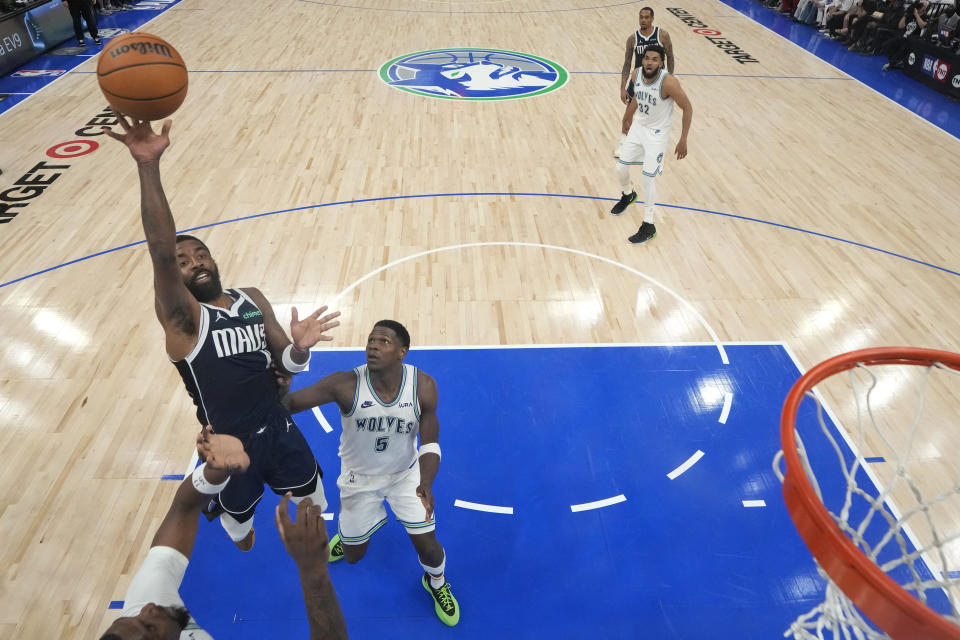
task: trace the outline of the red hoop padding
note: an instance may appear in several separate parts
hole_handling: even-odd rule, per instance
[[[826,378],[854,367],[858,364],[871,365],[895,364],[928,366],[936,362],[960,371],[960,354],[936,350],[907,347],[887,347],[866,349],[842,354],[816,365],[795,383],[786,398],[781,417],[781,440],[786,468],[783,484],[784,500],[799,534],[822,568],[855,605],[886,634],[895,640],[960,640],[960,627],[943,617],[905,590],[857,548],[850,538],[839,528],[814,490],[801,463],[795,438],[795,421],[799,406],[808,391]]]

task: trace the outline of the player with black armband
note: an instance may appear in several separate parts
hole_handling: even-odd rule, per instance
[[[280,401],[274,366],[279,364],[282,373],[295,374],[307,367],[311,347],[321,340],[332,340],[323,333],[339,325],[339,312],[323,315],[327,308],[322,307],[301,321],[294,306],[290,328],[292,339],[288,338],[264,295],[256,288],[222,289],[218,267],[205,243],[190,235],[176,235],[175,225],[160,179],[160,157],[169,144],[170,120],[164,121],[160,134],[154,133],[149,122],[132,120],[116,113],[123,134],[104,128],[109,136],[124,143],[137,163],[141,195],[141,219],[154,272],[155,310],[165,334],[167,354],[176,367],[197,408],[197,419],[217,432],[239,437],[251,459],[249,470],[234,477],[224,490],[217,494],[207,514],[211,519],[219,513],[222,526],[240,550],[249,551],[254,543],[253,515],[266,483],[276,494],[292,493],[294,503],[309,496],[314,504],[326,508],[319,466],[304,437]]]
[[[438,399],[437,386],[432,377],[403,361],[410,346],[409,333],[403,325],[393,320],[380,320],[368,336],[365,365],[328,375],[315,384],[287,395],[283,400],[293,413],[335,401],[340,408],[342,429],[340,448],[341,472],[337,482],[341,503],[337,534],[331,542],[330,561],[344,558],[352,565],[365,555],[371,537],[386,521],[385,500],[406,530],[415,548],[424,571],[420,584],[432,595],[436,614],[443,623],[453,627],[460,619],[460,608],[445,577],[446,555],[435,535],[434,497],[431,489],[440,464],[439,425],[436,412]]]

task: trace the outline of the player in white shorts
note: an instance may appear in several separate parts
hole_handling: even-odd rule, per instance
[[[333,373],[311,386],[288,395],[283,399],[292,414],[335,401],[340,408],[342,429],[340,447],[341,471],[337,484],[340,490],[341,510],[337,534],[331,542],[330,561],[345,557],[349,564],[357,563],[366,552],[372,534],[386,522],[385,500],[408,533],[424,570],[421,583],[432,596],[438,617],[449,626],[457,625],[461,613],[444,575],[445,551],[435,536],[434,498],[431,489],[440,463],[439,428],[436,412],[438,394],[435,381],[427,374],[403,362],[410,345],[409,333],[399,322],[381,319],[368,336],[365,364],[352,370]]]
[[[121,616],[112,623],[99,640],[212,640],[212,636],[199,627],[185,606],[178,592],[189,562],[202,510],[209,500],[227,485],[231,473],[241,473],[249,467],[250,460],[239,440],[232,436],[212,433],[208,426],[198,438],[198,453],[207,461],[184,480],[154,537],[148,554],[127,590]],[[299,505],[297,523],[291,522],[286,512],[289,492],[277,508],[277,524],[285,546],[298,565],[312,636],[338,640],[347,638],[345,623],[324,562],[315,562],[318,555],[327,552],[326,530],[322,518],[322,511],[307,498]]]
[[[654,225],[655,179],[661,174],[672,122],[674,102],[683,110],[681,137],[675,149],[678,160],[687,156],[687,138],[693,114],[693,109],[678,80],[664,69],[664,48],[659,45],[649,45],[644,52],[641,66],[636,69],[632,77],[633,94],[623,119],[623,133],[627,135],[621,142],[618,155],[617,174],[621,185],[622,195],[619,201],[610,211],[617,216],[638,198],[631,184],[629,166],[642,165],[645,212],[643,221],[637,233],[629,237],[630,243],[641,244],[655,237],[657,232]]]

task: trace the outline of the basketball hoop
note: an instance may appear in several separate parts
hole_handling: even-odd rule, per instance
[[[960,589],[960,578],[951,578],[950,565],[960,569],[958,561],[948,562],[947,546],[960,542],[960,531],[942,532],[943,526],[930,512],[955,506],[948,501],[960,499],[960,484],[954,475],[952,486],[938,487],[933,496],[913,480],[910,464],[923,468],[916,452],[925,443],[919,434],[923,413],[933,376],[941,379],[941,373],[952,381],[960,369],[960,354],[919,348],[894,347],[866,349],[836,356],[815,366],[795,383],[786,398],[781,417],[781,451],[774,460],[774,470],[782,481],[784,499],[796,528],[828,581],[825,601],[795,621],[785,635],[801,639],[824,638],[823,631],[831,631],[834,638],[892,638],[896,640],[960,640]],[[918,377],[918,409],[905,435],[900,416],[897,430],[882,431],[877,409],[890,401],[873,395],[883,365],[917,365],[899,374],[907,378]],[[848,372],[845,388],[853,391],[857,425],[856,442],[848,442],[853,451],[841,449],[824,419],[824,394],[816,386],[822,383],[829,393],[843,380],[842,372]],[[832,444],[839,462],[810,459],[796,420],[804,398],[816,401],[816,413],[822,433],[802,433]],[[896,473],[887,488],[867,486],[864,475],[875,480],[862,453],[867,438],[882,444],[896,465]],[[826,463],[840,467],[847,484],[841,505],[826,504],[814,467],[823,474]],[[900,513],[892,498],[896,487],[917,502]],[[919,544],[909,528],[911,517],[914,524],[929,528],[929,539]],[[960,411],[954,406],[947,419],[960,429]],[[890,432],[909,439],[901,443],[891,443]],[[930,605],[935,600],[950,611],[940,613]],[[863,521],[853,522],[856,511],[866,511]],[[785,462],[785,474],[778,468],[781,456]],[[867,541],[866,531],[874,537]]]

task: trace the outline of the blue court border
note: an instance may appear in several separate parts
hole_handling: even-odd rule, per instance
[[[846,47],[819,34],[815,28],[797,23],[774,9],[765,7],[757,0],[716,0],[720,5],[734,10],[742,17],[747,18],[863,84],[955,138],[960,139],[960,105],[943,94],[898,70],[882,71],[881,67],[887,59],[882,56],[864,56],[848,51]]]
[[[374,197],[311,205],[259,213],[192,227],[177,232],[185,233],[243,221],[287,213],[291,213],[334,206],[409,199],[452,197],[534,197],[563,198],[614,202],[617,198],[570,194],[511,192],[463,192]],[[679,210],[714,215],[761,224],[835,241],[884,254],[959,277],[960,272],[888,250],[832,235],[789,225],[731,213],[662,203],[658,206]],[[143,244],[146,240],[139,240],[68,261],[0,284],[0,289],[55,270],[100,256]]]

